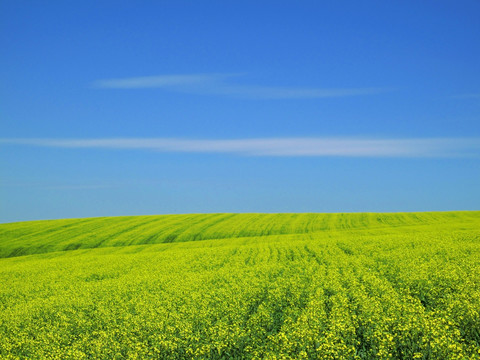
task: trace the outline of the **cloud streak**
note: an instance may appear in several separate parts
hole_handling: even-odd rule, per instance
[[[267,138],[245,139],[188,139],[166,138],[119,138],[87,139],[47,139],[43,138],[29,139],[0,139],[0,145],[28,146],[79,149],[143,150],[174,153],[214,153],[233,154],[245,156],[325,157],[356,157],[415,158],[438,157],[480,157],[480,138],[422,138],[400,139],[358,138],[334,137],[324,137],[322,138]]]
[[[391,89],[373,87],[365,88],[323,88],[283,87],[252,85],[240,85],[232,83],[232,79],[240,76],[243,74],[193,74],[191,75],[166,75],[99,80],[93,83],[94,87],[106,89],[134,89],[159,88],[166,91],[186,93],[206,95],[214,95],[245,98],[256,99],[301,99],[355,96],[382,93]]]
[[[168,75],[152,76],[138,77],[114,79],[97,80],[93,85],[100,88],[123,89],[152,88],[172,87],[181,86],[193,86],[217,83],[229,77],[235,76],[235,74],[195,74],[191,75]]]

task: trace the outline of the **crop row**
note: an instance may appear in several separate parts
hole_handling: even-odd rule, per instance
[[[349,232],[283,235],[79,250],[0,259],[0,357],[8,359],[25,358],[60,359],[116,358],[205,359],[480,359],[480,257],[479,234],[476,230],[443,231],[432,227],[429,231],[402,233],[397,231]]]

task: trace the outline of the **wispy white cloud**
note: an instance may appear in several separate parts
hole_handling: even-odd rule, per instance
[[[211,94],[225,95],[239,97],[255,99],[295,99],[318,98],[342,97],[375,94],[387,91],[387,89],[373,88],[357,88],[331,89],[309,88],[281,87],[251,86],[229,86],[223,85],[210,90]]]
[[[329,157],[480,157],[480,138],[422,138],[400,139],[357,138],[325,137],[323,138],[268,138],[246,139],[218,139],[214,140],[204,139],[148,138],[79,139],[0,139],[0,145],[16,145],[65,148],[79,149],[83,148],[100,149],[147,150],[163,152],[200,153],[227,153],[248,156],[306,156]]]
[[[258,99],[286,99],[339,97],[365,95],[386,92],[392,89],[371,87],[367,88],[314,88],[292,87],[283,87],[252,85],[240,85],[232,83],[232,78],[238,77],[243,74],[194,74],[190,75],[167,75],[127,78],[98,80],[92,84],[97,88],[120,89],[161,88],[168,91],[209,95],[216,95]]]
[[[177,87],[181,86],[186,87],[194,87],[199,85],[204,86],[214,84],[220,82],[229,77],[235,76],[238,74],[192,74],[188,75],[166,75],[154,76],[136,77],[111,79],[97,80],[92,84],[96,87],[102,88],[123,89],[148,88]]]

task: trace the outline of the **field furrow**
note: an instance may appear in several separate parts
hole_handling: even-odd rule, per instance
[[[480,212],[467,213],[397,214],[300,214],[225,214],[114,218],[40,222],[1,225],[0,297],[0,358],[83,359],[95,358],[228,359],[480,359]],[[78,249],[65,251],[68,243],[80,243]],[[20,247],[24,252],[12,252]]]

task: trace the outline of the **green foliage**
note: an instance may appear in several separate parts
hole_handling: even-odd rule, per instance
[[[0,358],[11,359],[290,359],[480,359],[480,212],[452,212],[446,213],[389,214],[224,214],[155,216],[62,220],[0,224],[0,329]]]

